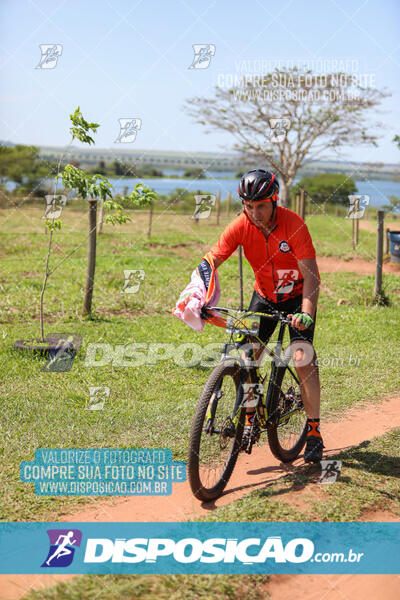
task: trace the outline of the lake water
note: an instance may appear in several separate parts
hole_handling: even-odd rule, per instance
[[[142,181],[149,187],[155,190],[157,193],[167,195],[177,187],[184,188],[194,193],[199,190],[216,195],[219,190],[221,191],[221,199],[225,199],[228,193],[238,200],[237,191],[238,183],[238,179],[222,179],[220,173],[210,174],[211,179],[202,180],[198,180],[171,178],[149,179],[142,180],[138,179],[117,179],[109,178],[116,191],[122,193],[126,185],[128,188],[128,193],[132,190],[135,184]],[[356,181],[357,193],[370,196],[370,205],[375,206],[381,206],[389,203],[388,196],[392,195],[400,197],[400,182],[396,182],[384,180],[373,180],[369,181]]]
[[[143,182],[149,187],[153,189],[160,194],[167,195],[176,188],[183,188],[194,193],[198,190],[207,193],[216,195],[218,191],[221,191],[221,199],[224,200],[230,191],[233,200],[239,200],[237,194],[238,179],[224,179],[223,176],[232,176],[231,172],[223,173],[209,171],[209,179],[201,180],[195,180],[183,178],[169,178],[141,179],[129,178],[123,179],[110,177],[109,179],[114,187],[115,192],[123,193],[125,187],[128,187],[128,193],[132,190],[136,183]],[[378,207],[389,203],[388,196],[392,195],[400,197],[400,182],[389,181],[385,180],[373,180],[369,181],[356,181],[357,191],[360,194],[370,195],[370,205]],[[15,187],[15,182],[7,182],[6,187],[11,192]],[[180,175],[183,172],[174,172]],[[296,183],[300,178],[295,178]]]

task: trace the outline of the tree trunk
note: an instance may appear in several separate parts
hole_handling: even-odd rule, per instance
[[[221,191],[219,190],[217,191],[216,204],[216,222],[218,226],[219,224],[220,219],[221,203]]]
[[[280,206],[286,207],[287,208],[288,207],[289,195],[290,185],[289,185],[281,178],[279,179],[280,191],[279,196],[280,202]]]
[[[100,203],[99,219],[98,226],[98,234],[100,235],[102,233],[104,220],[104,201],[103,199]]]
[[[150,205],[149,220],[148,232],[147,236],[149,240],[151,236],[152,221],[153,215],[153,205],[151,201]]]
[[[305,220],[305,192],[303,189],[301,190],[300,199],[299,214],[302,219]]]
[[[44,295],[49,274],[49,261],[51,250],[52,245],[53,229],[51,228],[49,235],[49,240],[47,253],[45,266],[45,270],[42,288],[40,298],[40,323],[41,337],[41,341],[44,341],[44,318],[43,309]]]
[[[94,286],[95,267],[96,257],[96,238],[97,216],[97,200],[89,200],[89,229],[88,246],[87,269],[86,282],[82,312],[82,316],[86,316],[91,314],[93,290]]]

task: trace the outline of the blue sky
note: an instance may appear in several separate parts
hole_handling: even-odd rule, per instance
[[[254,66],[258,61],[313,60],[352,60],[359,74],[373,75],[376,87],[389,89],[394,95],[382,104],[385,114],[375,116],[387,124],[377,149],[355,148],[347,150],[351,160],[399,162],[400,152],[391,141],[395,133],[400,133],[399,87],[400,83],[400,2],[396,0],[293,0],[278,2],[267,0],[173,0],[166,2],[151,0],[98,0],[91,2],[71,0],[2,0],[0,7],[1,24],[0,29],[0,139],[20,143],[65,146],[68,142],[69,113],[79,104],[86,118],[101,123],[95,142],[97,148],[118,148],[114,143],[119,131],[118,118],[139,117],[143,124],[134,143],[123,148],[190,151],[230,151],[233,139],[227,134],[216,132],[208,135],[182,111],[183,101],[194,96],[212,97],[218,77],[222,74],[237,74],[243,62]],[[192,44],[215,43],[216,51],[208,69],[188,69],[193,57]],[[63,45],[62,54],[55,69],[35,69],[40,59],[39,43]]]

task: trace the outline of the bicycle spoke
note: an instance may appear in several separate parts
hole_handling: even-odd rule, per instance
[[[234,412],[236,403],[240,401],[243,392],[239,375],[240,368],[237,362],[228,360],[219,364],[210,375],[199,399],[192,426],[189,449],[188,471],[190,486],[195,496],[201,500],[210,500],[220,496],[228,481],[236,462],[240,446],[240,442],[243,432],[244,413],[240,412],[235,418]]]
[[[199,460],[200,478],[204,483],[205,487],[210,488],[220,479],[225,469],[225,465],[231,453],[234,442],[234,437],[228,437],[229,430],[233,428],[231,418],[236,399],[236,387],[233,378],[228,376],[223,379],[220,390],[222,393],[218,399],[214,418],[212,424],[212,433],[206,433],[204,426],[201,436],[199,450]]]
[[[279,402],[280,422],[278,426],[277,431],[279,442],[282,447],[287,450],[291,450],[296,444],[304,429],[305,418],[306,420],[304,409],[302,404],[299,385],[294,380],[289,371],[286,370],[282,383],[279,398]]]

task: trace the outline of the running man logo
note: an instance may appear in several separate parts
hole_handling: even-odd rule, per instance
[[[131,270],[129,269],[124,269],[124,282],[123,289],[120,291],[123,293],[137,293],[139,290],[141,282],[145,279],[145,271],[142,269]]]
[[[52,194],[45,196],[46,202],[45,215],[41,218],[46,220],[59,219],[61,216],[63,207],[65,207],[68,198],[64,195],[56,195]]]
[[[114,143],[131,143],[135,141],[137,133],[137,131],[141,129],[142,125],[142,120],[139,118],[120,118],[119,121],[120,127],[120,131],[118,136]]]
[[[259,400],[259,396],[264,394],[264,387],[261,381],[258,383],[246,383],[242,384],[243,386],[244,400],[243,405],[247,408],[256,408],[258,404]]]
[[[47,556],[41,567],[49,567],[56,568],[69,566],[72,562],[74,557],[75,549],[81,545],[82,533],[80,530],[57,529],[46,530],[49,537],[50,545],[49,551]]]
[[[49,359],[45,366],[43,367],[42,372],[66,372],[70,371],[73,365],[74,359],[81,344],[81,336],[73,334],[74,335],[65,335],[65,337],[59,337],[57,334],[56,341],[56,345],[49,350]]]
[[[278,269],[277,272],[279,280],[274,293],[281,294],[285,294],[290,293],[293,289],[295,284],[298,279],[299,271],[296,269]]]
[[[347,213],[346,218],[355,219],[359,219],[363,217],[366,209],[369,204],[370,199],[369,195],[349,195],[349,204]]]
[[[320,484],[327,484],[334,483],[337,479],[341,472],[342,465],[342,461],[336,460],[320,460],[321,468],[321,476],[318,482]]]
[[[57,65],[58,59],[62,53],[63,46],[59,44],[41,44],[39,45],[41,52],[41,58],[39,64],[34,68],[39,69],[54,69]]]
[[[86,409],[94,411],[95,410],[103,410],[106,400],[110,395],[110,388],[107,386],[89,386],[89,398],[86,404]]]
[[[291,119],[287,118],[281,118],[277,119],[269,119],[270,128],[269,137],[271,142],[279,143],[284,141],[286,137],[288,131],[291,125]]]
[[[212,207],[215,206],[216,200],[216,196],[211,194],[206,195],[195,195],[195,200],[196,206],[195,211],[191,218],[196,219],[203,219],[208,218],[211,212]]]
[[[188,68],[191,69],[205,69],[209,67],[211,60],[211,58],[215,55],[216,47],[214,44],[193,44],[192,46],[194,53],[194,57],[192,63]]]

